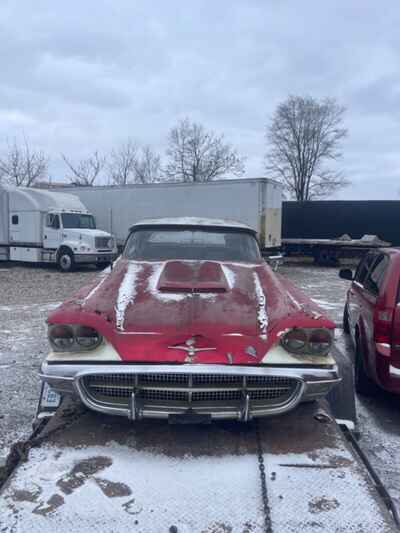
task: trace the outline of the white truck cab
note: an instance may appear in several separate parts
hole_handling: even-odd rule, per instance
[[[113,261],[117,254],[116,239],[109,233],[96,229],[95,218],[88,211],[79,198],[71,194],[27,188],[0,187],[0,260],[57,263],[62,271],[70,271],[78,264],[95,264],[103,267]]]

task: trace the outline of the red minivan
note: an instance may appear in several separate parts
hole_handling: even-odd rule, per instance
[[[343,317],[343,324],[344,332],[350,334],[355,346],[355,386],[358,393],[370,395],[377,391],[377,386],[394,393],[400,393],[400,292],[399,288],[400,274],[400,249],[392,248],[384,248],[369,252],[360,262],[354,275],[350,269],[343,269],[339,271],[339,276],[352,282],[347,294]]]

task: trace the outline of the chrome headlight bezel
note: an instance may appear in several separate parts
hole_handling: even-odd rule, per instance
[[[288,352],[297,355],[320,356],[324,356],[328,355],[332,347],[333,341],[333,333],[330,329],[321,327],[317,328],[303,328],[300,327],[291,329],[283,335],[280,341],[281,346]],[[294,347],[297,340],[297,348]]]
[[[60,324],[50,324],[48,328],[48,340],[54,352],[83,352],[92,351],[102,344],[103,340],[103,337],[95,328],[81,324]],[[85,345],[85,341],[82,339],[92,339],[89,343]],[[60,334],[64,333],[64,337]],[[62,339],[66,339],[63,343]]]

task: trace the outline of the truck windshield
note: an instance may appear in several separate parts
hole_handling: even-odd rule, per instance
[[[64,228],[92,229],[96,228],[94,217],[91,215],[75,213],[61,213],[62,223]]]
[[[168,260],[172,259],[229,261],[248,262],[259,262],[261,258],[257,242],[254,236],[250,233],[238,231],[184,228],[180,229],[139,229],[131,233],[126,245],[124,254],[128,259],[141,260]]]

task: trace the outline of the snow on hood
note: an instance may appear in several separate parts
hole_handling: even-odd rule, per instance
[[[199,353],[195,362],[227,364],[227,353],[233,354],[234,364],[256,364],[261,362],[270,348],[280,341],[282,333],[293,327],[325,327],[333,329],[335,325],[324,316],[322,310],[288,281],[272,272],[268,265],[261,263],[250,268],[248,264],[202,261],[171,261],[161,262],[129,261],[122,257],[111,273],[103,273],[94,283],[84,288],[49,316],[49,321],[57,323],[81,323],[96,328],[113,346],[123,360],[154,362],[184,362],[185,353],[181,350],[170,348],[186,342],[189,338],[196,338],[196,346],[216,349]],[[258,355],[251,357],[246,354],[249,348]]]

